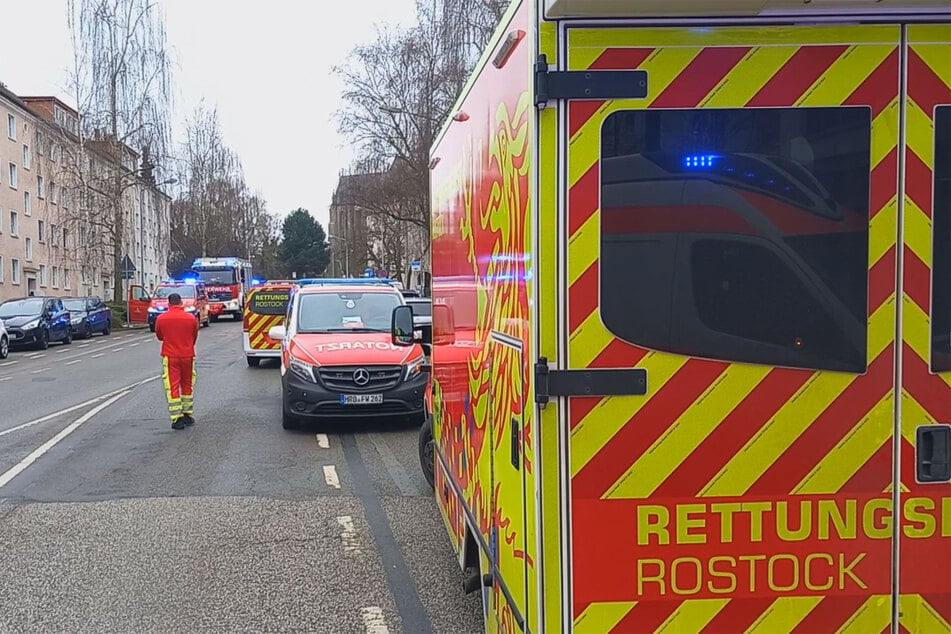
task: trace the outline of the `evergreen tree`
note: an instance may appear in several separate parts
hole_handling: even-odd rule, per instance
[[[281,259],[288,273],[296,273],[297,278],[308,277],[314,277],[323,275],[329,263],[330,257],[329,248],[324,229],[311,215],[307,210],[299,208],[285,218],[282,229],[283,237],[280,247],[280,253]]]

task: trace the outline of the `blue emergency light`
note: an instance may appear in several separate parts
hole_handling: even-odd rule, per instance
[[[251,285],[254,286],[260,285],[264,283],[264,280],[257,278],[252,278],[251,281]]]
[[[718,155],[710,154],[699,154],[695,155],[687,155],[683,157],[683,167],[691,169],[699,169],[710,168],[714,166],[716,160],[720,158]]]
[[[301,285],[335,284],[348,285],[368,285],[391,284],[393,280],[385,278],[303,278],[295,281],[296,284]]]

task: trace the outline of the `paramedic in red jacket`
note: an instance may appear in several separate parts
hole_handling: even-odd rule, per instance
[[[162,343],[161,354],[163,358],[163,377],[173,429],[179,430],[194,424],[193,413],[193,388],[195,380],[194,357],[199,328],[198,319],[183,309],[181,296],[175,292],[168,296],[169,310],[157,317],[155,325],[156,336]]]

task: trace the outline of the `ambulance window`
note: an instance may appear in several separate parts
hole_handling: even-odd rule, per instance
[[[932,333],[931,370],[937,372],[951,371],[951,142],[951,106],[938,106],[935,111],[934,129],[935,135],[933,212],[932,312]]]
[[[773,365],[860,372],[866,369],[867,279],[871,122],[868,107],[767,108],[619,111],[609,116],[602,127],[600,296],[602,321],[616,336],[641,346],[699,357]]]

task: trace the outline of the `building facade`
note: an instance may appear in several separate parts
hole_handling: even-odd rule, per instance
[[[131,283],[151,287],[167,276],[170,235],[170,199],[152,177],[152,169],[130,148],[98,138],[81,141],[78,112],[55,97],[19,97],[0,83],[0,118],[3,128],[0,138],[0,300],[30,295],[96,295],[108,299],[122,299]],[[128,276],[116,275],[114,257],[116,243],[121,257],[128,257],[133,269]]]

